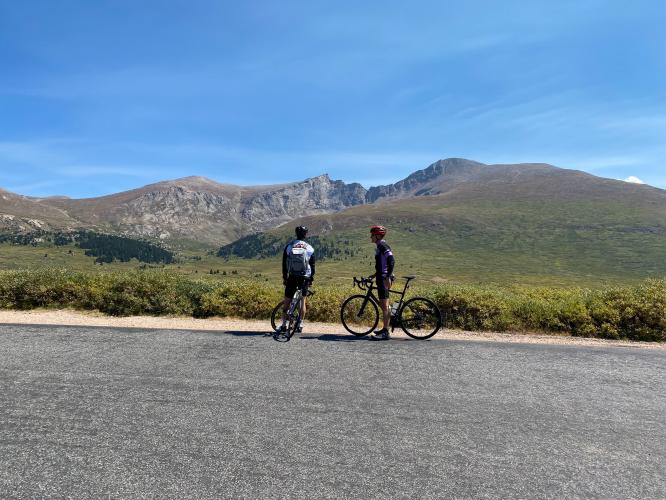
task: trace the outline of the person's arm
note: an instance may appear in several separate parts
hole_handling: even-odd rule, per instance
[[[310,281],[314,281],[313,280],[315,273],[315,257],[314,253],[313,253],[309,260],[309,265],[311,270]]]
[[[282,262],[282,269],[283,281],[287,281],[287,252],[288,244],[283,251]]]
[[[393,271],[395,263],[395,260],[393,255],[389,250],[389,254],[387,257],[387,277],[391,277],[393,275]]]

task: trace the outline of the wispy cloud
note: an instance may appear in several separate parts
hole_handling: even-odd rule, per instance
[[[4,164],[4,168],[18,168],[24,165],[30,165],[39,166],[46,168],[55,162],[62,162],[68,157],[54,149],[52,141],[35,141],[33,142],[0,142],[0,165]]]
[[[617,167],[624,167],[642,165],[650,162],[650,158],[642,155],[594,156],[586,156],[581,154],[577,157],[562,157],[556,160],[558,166],[583,170],[591,172]]]
[[[624,181],[629,183],[642,184],[646,184],[641,179],[635,176],[630,176],[626,178],[625,177]]]
[[[24,195],[31,195],[36,192],[41,192],[47,190],[52,190],[55,188],[63,186],[66,182],[58,180],[49,180],[45,181],[24,183],[6,186],[5,189],[14,193]]]
[[[53,172],[57,174],[69,177],[91,177],[98,176],[115,175],[127,177],[148,178],[159,174],[168,172],[170,169],[159,168],[155,166],[143,166],[139,165],[123,166],[88,165],[80,165],[76,166],[68,166],[55,168]]]
[[[658,133],[666,139],[666,113],[662,114],[649,114],[622,116],[617,116],[612,119],[603,121],[599,126],[607,129],[621,131],[652,131]]]
[[[152,97],[167,96],[175,96],[180,97],[201,95],[201,93],[218,92],[229,85],[230,79],[219,79],[220,73],[213,68],[184,68],[180,70],[151,67],[129,67],[110,71],[92,70],[75,74],[65,74],[58,76],[49,76],[25,86],[0,88],[0,93],[56,99],[81,99],[89,98],[97,100],[101,97],[132,97],[148,95]]]

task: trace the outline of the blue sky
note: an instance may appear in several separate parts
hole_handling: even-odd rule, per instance
[[[368,186],[393,182],[443,157],[463,157],[487,163],[546,162],[620,180],[632,176],[666,189],[666,2],[605,0],[397,1],[178,1],[0,0],[0,187],[31,196],[61,194],[74,197],[97,196],[171,178],[200,174],[222,182],[247,185],[299,180],[327,172],[331,177]]]

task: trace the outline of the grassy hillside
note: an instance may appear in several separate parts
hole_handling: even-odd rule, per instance
[[[389,229],[387,239],[395,251],[399,273],[415,273],[431,279],[481,283],[516,283],[557,285],[584,284],[598,285],[608,282],[630,282],[652,277],[666,277],[666,196],[659,190],[648,189],[643,198],[628,197],[578,196],[573,191],[557,198],[540,197],[538,192],[517,193],[513,186],[501,186],[475,194],[472,185],[468,191],[460,190],[442,195],[412,198],[356,207],[337,214],[304,218],[267,233],[249,238],[244,244],[255,251],[242,253],[246,257],[269,255],[276,242],[288,239],[293,225],[307,224],[314,236],[352,254],[351,258],[341,255],[339,269],[359,270],[358,262],[372,266],[372,250],[367,231],[372,224],[385,224]],[[233,253],[234,246],[223,247],[223,253]]]
[[[317,277],[324,282],[344,283],[353,275],[366,275],[372,272],[374,247],[368,238],[368,228],[374,224],[385,224],[389,229],[388,240],[396,254],[398,275],[417,274],[422,282],[451,282],[489,284],[567,285],[600,286],[610,283],[632,283],[648,278],[666,276],[666,191],[597,177],[580,172],[539,164],[511,165],[482,165],[460,160],[446,160],[417,173],[396,185],[383,187],[377,202],[357,206],[334,214],[305,217],[261,234],[247,236],[220,250],[187,240],[174,241],[177,250],[174,263],[162,266],[187,275],[242,276],[280,282],[280,254],[296,225],[305,224],[311,228],[310,236],[318,257]],[[96,266],[93,259],[82,257],[77,248],[51,247],[46,242],[35,248],[0,245],[0,268],[11,269],[57,265],[78,270],[126,269],[145,265],[133,260]],[[417,197],[424,189],[432,195]]]

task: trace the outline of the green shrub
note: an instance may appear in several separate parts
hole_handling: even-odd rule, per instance
[[[103,275],[107,283],[103,283],[98,310],[109,314],[122,316],[147,314],[152,315],[194,315],[196,307],[193,299],[196,299],[196,290],[187,279],[175,273],[150,270]]]
[[[236,281],[224,282],[202,296],[202,311],[205,316],[224,316],[246,318],[269,318],[274,306],[280,299],[281,295],[276,288],[272,288],[258,281],[240,280]]]
[[[494,289],[486,290],[465,286],[448,285],[436,287],[430,295],[442,312],[448,327],[470,330],[496,330],[503,331],[512,327],[510,297]]]
[[[66,271],[53,269],[45,269],[36,271],[5,271],[0,274],[0,307],[6,308],[29,309],[39,307],[60,306],[64,307],[71,306],[76,306],[80,303],[90,277],[79,273],[73,274]]]
[[[606,303],[613,309],[617,310],[619,315],[618,328],[618,335],[622,338],[643,341],[666,341],[666,280],[648,280],[642,284],[628,289],[620,289],[610,290],[602,294]]]
[[[338,322],[340,317],[340,310],[342,303],[348,296],[352,295],[352,289],[347,287],[317,287],[313,296],[308,299],[308,309],[306,315],[307,319],[314,321],[329,322]]]
[[[510,288],[452,285],[424,286],[412,289],[407,297],[420,295],[432,298],[444,313],[447,327],[474,330],[514,330],[562,333],[579,336],[648,341],[666,341],[666,280],[648,280],[637,286],[597,290],[514,287]],[[104,274],[76,273],[58,269],[46,269],[34,271],[0,271],[0,308],[29,309],[40,307],[69,307],[99,311],[114,315],[186,315],[198,317],[219,316],[245,318],[268,319],[273,308],[283,297],[283,287],[263,281],[232,278],[219,281],[193,280],[179,274],[161,270],[142,270]],[[307,317],[313,321],[338,322],[341,305],[345,298],[359,291],[347,286],[321,286],[317,284],[314,295],[309,301]]]

